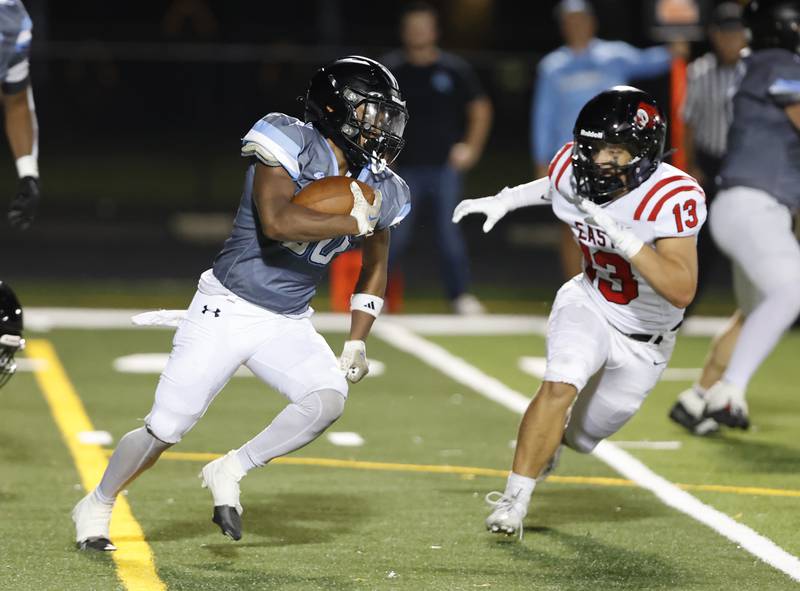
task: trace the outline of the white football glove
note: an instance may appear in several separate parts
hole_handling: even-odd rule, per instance
[[[639,252],[644,245],[643,241],[636,236],[633,231],[620,225],[601,207],[595,203],[586,199],[582,199],[579,204],[576,204],[579,209],[590,215],[584,220],[587,224],[601,227],[612,241],[615,249],[629,260]]]
[[[485,215],[486,219],[483,225],[483,232],[488,233],[500,219],[501,219],[508,213],[508,209],[506,205],[502,200],[503,193],[508,188],[504,188],[501,192],[494,196],[475,199],[467,199],[460,202],[454,210],[452,218],[452,223],[459,223],[464,216],[477,213],[481,213]]]
[[[354,181],[350,183],[350,189],[354,199],[353,206],[351,210],[350,215],[356,219],[358,226],[358,236],[367,236],[372,234],[378,221],[382,202],[382,195],[380,190],[374,189],[374,201],[371,206],[365,198],[361,189],[357,183]]]
[[[360,340],[351,340],[344,343],[343,351],[340,357],[340,368],[349,382],[356,383],[369,373],[369,368],[366,356],[366,351],[365,342]]]

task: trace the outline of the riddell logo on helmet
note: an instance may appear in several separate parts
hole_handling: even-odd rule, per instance
[[[583,129],[580,130],[580,135],[591,138],[596,139],[604,139],[604,132],[600,131],[594,131]]]

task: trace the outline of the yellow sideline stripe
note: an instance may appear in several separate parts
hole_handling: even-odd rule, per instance
[[[292,465],[299,465],[384,471],[455,474],[497,477],[507,478],[508,471],[488,468],[444,465],[424,465],[303,457],[281,457],[275,459],[270,463]],[[800,490],[705,484],[675,484],[682,489],[744,495],[794,497],[800,497]],[[601,477],[563,476],[553,475],[548,478],[548,482],[564,484],[585,484],[597,486],[628,487],[637,487],[633,481],[619,478]],[[222,456],[214,453],[178,452],[165,452],[161,458],[182,461],[198,461],[207,462]]]
[[[107,463],[106,455],[99,445],[81,443],[78,439],[79,432],[94,431],[93,426],[77,393],[70,381],[51,343],[46,340],[29,340],[26,347],[27,357],[44,360],[43,366],[35,370],[35,377],[49,405],[51,412],[76,465],[84,488],[89,491],[99,482]],[[153,555],[140,526],[132,514],[130,506],[123,495],[117,499],[110,527],[110,535],[118,550],[112,553],[117,569],[117,573],[125,588],[137,591],[166,591],[166,586],[156,572]]]

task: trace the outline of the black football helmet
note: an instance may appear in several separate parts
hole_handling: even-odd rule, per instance
[[[18,351],[24,348],[24,339],[22,339],[23,319],[22,308],[12,289],[5,283],[0,280],[0,387],[6,384],[16,370],[15,355]]]
[[[756,50],[775,48],[782,48],[800,55],[800,0],[752,0],[745,8],[743,16],[746,25],[750,32],[750,48]]]
[[[666,119],[660,107],[648,93],[630,86],[616,86],[597,95],[584,106],[577,118],[573,132],[574,140],[572,152],[573,178],[573,188],[582,197],[600,204],[608,202],[636,188],[649,178],[663,160],[667,126]],[[597,164],[595,160],[598,152],[610,144],[623,147],[631,154],[632,160],[626,165]]]
[[[305,107],[305,121],[311,123],[325,136],[329,138],[344,152],[351,169],[356,170],[368,164],[376,174],[393,162],[404,146],[403,133],[408,117],[408,111],[396,80],[389,70],[377,61],[362,56],[348,56],[336,60],[322,67],[312,76],[305,97],[300,97]]]

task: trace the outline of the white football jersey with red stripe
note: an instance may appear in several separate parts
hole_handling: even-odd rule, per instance
[[[584,222],[587,215],[565,198],[574,194],[571,163],[572,143],[567,143],[557,154],[549,167],[550,193],[554,214],[569,226],[583,253],[584,269],[582,284],[591,298],[601,307],[610,323],[625,334],[651,334],[672,329],[682,321],[684,310],[672,305],[652,288],[633,265],[612,248],[611,241],[602,229]],[[653,246],[656,240],[663,238],[682,237],[696,237],[706,219],[705,194],[695,179],[671,165],[662,163],[644,183],[632,191],[602,206],[618,224],[631,229],[646,245]]]

